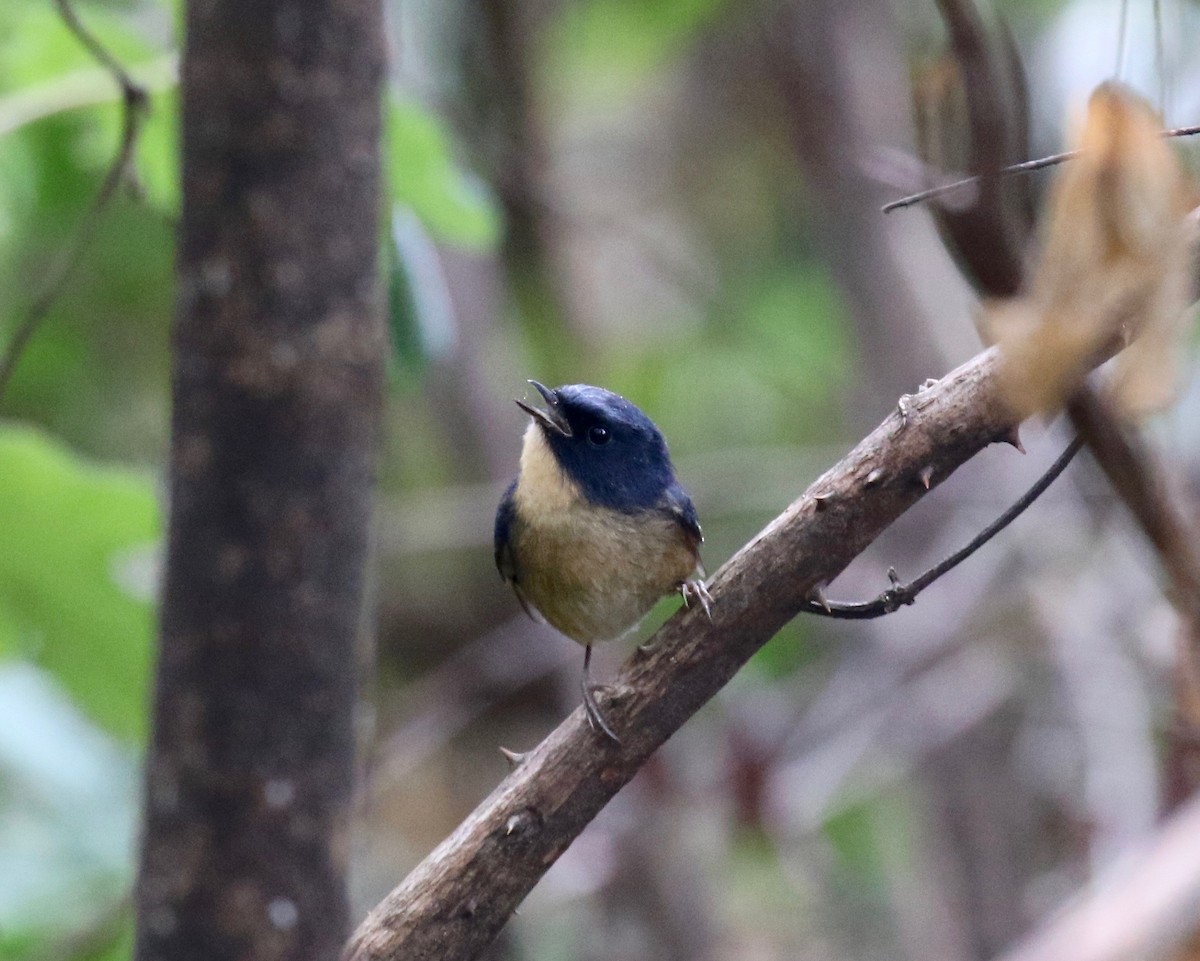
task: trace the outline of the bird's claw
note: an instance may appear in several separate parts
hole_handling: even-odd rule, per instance
[[[694,578],[683,582],[680,589],[685,605],[690,608],[694,600],[699,603],[709,620],[713,620],[711,610],[713,599],[702,579]]]
[[[598,689],[605,689],[601,686],[592,687],[585,678],[582,687],[582,693],[585,716],[592,730],[604,735],[615,744],[619,746],[621,742],[603,715],[594,693]]]
[[[815,584],[809,592],[807,598],[810,602],[820,607],[827,615],[832,613],[831,607],[825,593],[823,584]]]

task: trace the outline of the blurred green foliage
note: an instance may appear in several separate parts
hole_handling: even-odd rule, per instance
[[[166,448],[169,319],[171,314],[174,225],[180,206],[176,56],[169,36],[177,5],[151,2],[118,5],[84,2],[77,9],[91,31],[151,93],[151,110],[139,132],[131,190],[120,192],[105,213],[74,278],[57,295],[4,397],[5,422],[0,422],[0,957],[18,959],[62,951],[80,960],[128,957],[130,945],[128,904],[136,798],[135,753],[145,739],[161,523],[155,480]],[[0,332],[0,350],[45,287],[90,205],[118,144],[122,124],[120,90],[63,24],[52,2],[13,0],[0,6]],[[497,243],[499,212],[483,185],[458,165],[445,130],[433,114],[415,102],[392,97],[387,106],[385,151],[390,202],[437,241],[480,251]],[[416,371],[428,344],[415,342]],[[91,457],[129,464],[102,466]],[[405,265],[393,259],[397,278]]]
[[[414,101],[392,96],[387,101],[385,116],[385,151],[388,188],[392,202],[411,211],[439,241],[474,249],[493,247],[498,241],[500,229],[499,212],[484,184],[458,165],[446,130],[433,114]]]
[[[564,6],[544,38],[544,62],[548,74],[556,82],[569,77],[571,93],[578,98],[577,107],[609,107],[627,96],[687,48],[697,32],[727,6],[726,0],[588,0]]]
[[[4,395],[0,428],[0,958],[40,957],[83,936],[69,958],[117,959],[130,953],[126,899],[136,801],[136,753],[145,737],[161,521],[156,485],[167,451],[169,355],[174,229],[180,206],[174,2],[79,2],[79,14],[153,96],[136,150],[135,189],[120,193],[107,212],[74,280],[57,297]],[[781,210],[774,177],[798,177],[767,145],[737,141],[687,170],[696,228],[715,249],[717,280],[683,306],[644,298],[635,323],[612,330],[565,330],[562,298],[523,275],[505,277],[509,289],[528,293],[493,308],[478,363],[485,373],[479,394],[497,393],[508,415],[523,365],[542,360],[571,379],[602,382],[652,411],[682,464],[716,450],[796,449],[842,437],[841,392],[855,362],[843,305],[829,277],[787,227],[795,210]],[[463,434],[447,423],[445,370],[454,340],[429,270],[439,250],[482,259],[496,255],[504,230],[500,201],[463,159],[471,154],[434,110],[394,90],[385,107],[386,264],[397,390],[391,402],[402,468],[385,472],[385,500],[403,486],[453,485]],[[3,0],[0,17],[0,350],[38,295],[89,206],[120,137],[120,93],[43,0]],[[577,111],[583,127],[669,87],[667,74],[720,19],[739,13],[727,0],[587,0],[560,6],[537,42],[531,81],[548,113]],[[406,615],[438,649],[495,627],[498,591],[484,521],[468,551],[460,541],[414,561],[401,544],[382,566],[403,569]],[[756,657],[751,677],[764,683],[789,677],[817,657],[810,624],[798,621]],[[869,876],[878,857],[878,826],[854,809],[829,824],[828,839],[849,871]],[[701,502],[712,569],[774,512],[760,502],[713,517]],[[748,841],[734,854],[733,883],[743,891],[782,890],[770,851]],[[654,240],[620,238],[637,262],[653,260]],[[780,510],[804,479],[789,477],[774,506]],[[668,616],[679,602],[662,602],[648,626]],[[384,583],[384,608],[403,592]]]
[[[80,462],[39,431],[25,428],[4,428],[0,430],[0,523],[5,549],[0,554],[0,655],[25,657],[50,672],[97,724],[126,741],[137,742],[143,738],[156,562],[155,546],[160,528],[153,486],[142,472],[113,468],[102,469]]]
[[[171,55],[150,38],[166,10],[82,3],[78,13],[132,72],[160,92],[138,148],[138,170],[147,203],[119,195],[103,220],[72,283],[61,291],[6,392],[0,432],[0,958],[116,958],[129,956],[127,891],[131,880],[137,780],[136,755],[145,736],[160,523],[154,475],[165,441],[166,333],[170,307],[171,225],[178,203]],[[52,3],[16,0],[0,5],[0,349],[42,291],[91,203],[121,132],[119,90],[65,27]],[[126,461],[128,466],[102,466],[87,455]]]

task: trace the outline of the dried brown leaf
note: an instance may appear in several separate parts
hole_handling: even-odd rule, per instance
[[[1053,189],[1045,222],[1042,252],[1029,294],[991,309],[989,326],[1003,352],[1002,376],[1008,401],[1024,415],[1057,407],[1078,387],[1100,352],[1120,336],[1130,344],[1117,359],[1112,385],[1119,407],[1132,416],[1164,406],[1174,395],[1189,288],[1190,233],[1186,220],[1191,189],[1171,148],[1162,138],[1158,117],[1143,99],[1111,81],[1097,88],[1090,99],[1078,146],[1081,156],[1066,166]]]

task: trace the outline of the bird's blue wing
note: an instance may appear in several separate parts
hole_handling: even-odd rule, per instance
[[[511,540],[516,514],[514,496],[517,484],[515,479],[506,490],[501,500],[496,514],[494,532],[494,555],[496,566],[502,578],[507,582],[514,582],[516,578],[516,564],[511,547]]]
[[[677,482],[673,482],[666,490],[664,494],[664,500],[666,508],[683,530],[694,542],[694,546],[698,549],[699,544],[703,541],[703,536],[694,504],[685,489]]]
[[[494,531],[494,557],[497,568],[503,580],[511,586],[522,608],[530,618],[540,623],[545,621],[526,598],[520,586],[518,566],[512,543],[515,525],[519,523],[514,496],[518,482],[514,480],[505,491],[497,510]]]

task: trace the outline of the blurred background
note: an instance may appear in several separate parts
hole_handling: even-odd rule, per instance
[[[660,424],[706,528],[705,561],[713,571],[912,391],[978,352],[977,294],[947,250],[928,207],[881,213],[882,204],[947,176],[965,167],[953,93],[938,85],[948,63],[947,30],[936,0],[388,0],[390,72],[386,112],[387,230],[382,242],[393,348],[373,574],[376,673],[361,735],[368,769],[359,804],[352,883],[358,917],[443,838],[507,772],[498,747],[527,750],[578,704],[579,647],[527,619],[493,569],[493,509],[516,468],[527,380],[599,383],[632,399]],[[551,870],[495,945],[492,957],[539,961],[599,959],[982,959],[996,955],[1159,817],[1175,620],[1159,588],[1155,560],[1094,468],[1083,459],[1009,531],[902,612],[870,624],[796,620],[661,751]],[[78,13],[153,95],[131,182],[107,209],[77,273],[56,298],[0,404],[0,958],[62,960],[128,957],[139,754],[145,741],[167,445],[174,222],[179,208],[176,75],[179,9],[167,0],[79,1]],[[89,207],[120,137],[120,93],[44,1],[8,0],[0,5],[0,345],[35,305]],[[980,10],[1014,134],[1012,161],[1060,150],[1091,87],[1115,71],[1163,109],[1167,127],[1200,122],[1200,5],[1186,0],[1006,0]],[[828,591],[837,600],[877,595],[892,564],[906,580],[966,540],[1017,496],[1066,443],[1067,431],[1054,422],[1025,428],[1026,457],[1005,446],[983,452],[871,548]],[[1200,494],[1200,393],[1194,385],[1150,429],[1172,472]],[[1017,187],[1031,211],[1049,179],[1040,172]],[[629,650],[599,648],[594,671],[603,678]],[[666,600],[641,629],[645,636],[679,604]]]

